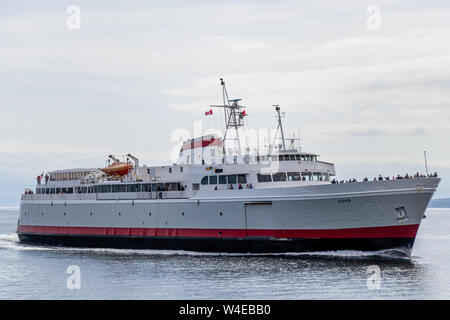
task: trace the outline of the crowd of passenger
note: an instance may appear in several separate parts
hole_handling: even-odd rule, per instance
[[[49,179],[49,175],[46,173],[44,177],[44,173],[40,174],[42,175],[37,176],[36,181],[37,179],[37,184],[40,185],[41,185],[41,181],[45,178],[45,184],[47,184]]]
[[[246,184],[246,189],[253,189],[253,185],[250,183],[251,184]],[[230,190],[234,190],[234,188],[232,184],[230,184],[228,188]],[[239,183],[238,188],[239,189],[244,189],[244,188],[241,183],[240,185]],[[218,190],[217,184],[214,189],[214,190]]]
[[[403,177],[399,173],[397,176],[393,176],[391,177],[389,176],[383,177],[380,173],[378,177],[374,177],[371,181],[395,180],[406,179],[422,178],[429,177],[438,177],[437,172],[431,174],[425,175],[426,174],[421,174],[417,173],[413,175],[409,175],[407,172]],[[337,184],[346,183],[358,182],[359,181],[355,178],[347,180],[339,180],[335,179],[331,180],[332,185],[333,184]],[[364,177],[361,181],[366,182],[370,181],[368,177]]]

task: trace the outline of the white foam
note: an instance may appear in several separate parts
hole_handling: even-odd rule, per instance
[[[234,253],[212,252],[202,252],[178,250],[135,249],[96,248],[67,247],[20,243],[16,233],[11,233],[7,234],[0,234],[0,248],[18,250],[39,250],[68,252],[89,252],[102,254],[125,255],[136,255],[151,256],[155,255],[172,256],[261,256],[291,256],[308,257],[353,258],[371,258],[376,257],[383,258],[409,258],[411,253],[407,250],[399,249],[394,249],[375,251],[362,251],[350,250],[328,251],[306,252],[267,253]]]

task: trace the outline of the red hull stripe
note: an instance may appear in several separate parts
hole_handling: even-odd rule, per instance
[[[19,225],[17,231],[18,233],[72,235],[134,236],[165,237],[212,237],[216,238],[225,237],[263,237],[286,238],[305,238],[309,239],[330,238],[414,238],[420,225],[416,225],[393,226],[362,228],[332,229],[297,229],[293,230],[251,229],[247,230],[243,229],[199,229],[177,228],[127,228],[105,227],[71,227],[49,226],[41,226]]]

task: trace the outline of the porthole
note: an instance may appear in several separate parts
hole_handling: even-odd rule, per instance
[[[224,213],[220,212],[220,216],[224,215],[222,214]]]
[[[121,216],[121,213],[119,211],[118,215]]]
[[[90,216],[94,215],[92,214],[94,213],[90,212]]]
[[[182,212],[182,216],[184,216],[184,212]]]
[[[151,212],[149,212],[148,215],[151,216]]]

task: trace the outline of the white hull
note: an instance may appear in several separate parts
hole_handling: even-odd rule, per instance
[[[191,199],[141,199],[131,194],[111,195],[109,200],[99,200],[99,194],[79,195],[36,195],[35,199],[31,196],[21,202],[18,232],[21,240],[73,245],[99,244],[97,246],[167,248],[208,251],[270,252],[275,251],[308,251],[318,249],[365,249],[369,250],[384,249],[402,246],[410,250],[427,206],[440,180],[436,178],[416,178],[399,180],[277,188],[265,188],[249,190],[200,191]],[[96,242],[80,240],[87,237],[105,237],[109,239]],[[129,243],[130,239],[141,240],[136,243]],[[119,238],[129,240],[117,242]],[[111,200],[115,196],[119,199]],[[192,244],[197,239],[198,243]]]

